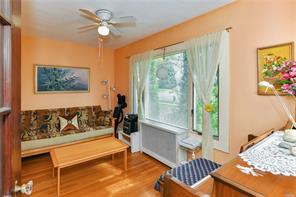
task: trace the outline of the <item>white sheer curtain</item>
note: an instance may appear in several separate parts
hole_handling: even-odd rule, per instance
[[[204,36],[187,41],[185,41],[186,52],[188,60],[190,71],[198,98],[200,99],[203,105],[202,118],[202,149],[203,157],[213,160],[213,142],[211,120],[210,111],[211,105],[212,89],[214,85],[215,80],[219,64],[224,60],[223,56],[228,54],[227,50],[228,40],[228,32],[224,30],[225,31],[211,33]]]
[[[136,88],[137,96],[137,108],[139,119],[143,119],[144,117],[143,98],[143,93],[147,80],[148,73],[149,69],[149,66],[152,60],[152,53],[151,51],[143,53],[132,56],[131,56],[130,60],[130,64],[132,65],[133,72],[133,76]]]

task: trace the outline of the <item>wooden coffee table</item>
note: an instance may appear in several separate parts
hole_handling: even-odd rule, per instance
[[[123,160],[124,164],[124,170],[128,169],[127,168],[127,151],[128,145],[127,145],[113,137],[110,137],[83,143],[71,145],[59,148],[54,149],[50,151],[50,155],[53,163],[53,175],[54,177],[56,167],[57,169],[57,188],[58,196],[60,196],[60,172],[61,168],[69,167],[70,166],[85,162],[99,158],[110,155],[112,155],[112,159],[115,153],[124,152],[124,158]]]

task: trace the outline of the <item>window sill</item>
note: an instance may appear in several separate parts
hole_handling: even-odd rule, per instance
[[[184,134],[185,133],[189,131],[186,129],[184,129],[168,125],[158,122],[150,120],[146,120],[148,119],[144,120],[140,120],[139,122],[142,124],[144,124],[155,128],[158,129],[168,132],[178,135]]]
[[[227,153],[229,153],[228,145],[227,142],[222,142],[224,141],[217,139],[219,138],[215,138],[213,139],[214,141],[214,149]],[[190,131],[189,134],[192,138],[196,138],[198,140],[202,141],[202,136],[197,133],[193,131]]]
[[[191,132],[199,136],[202,136],[202,132],[199,132],[195,130],[191,130]],[[213,134],[213,139],[217,141],[219,141],[219,136],[214,136]]]

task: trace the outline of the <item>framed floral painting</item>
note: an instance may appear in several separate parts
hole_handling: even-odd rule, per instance
[[[259,48],[257,50],[257,61],[258,83],[261,81],[266,81],[274,85],[274,86],[278,92],[282,95],[286,95],[286,93],[283,93],[282,88],[281,90],[282,85],[281,83],[282,73],[280,69],[283,64],[288,61],[294,59],[294,44],[295,43],[291,42],[290,43],[286,43],[282,44]],[[267,90],[265,89],[267,88],[258,86],[257,90],[259,95],[274,95],[271,89]]]
[[[52,93],[75,92],[89,92],[89,80],[90,70],[89,68],[73,67],[54,66],[48,65],[35,65],[35,93]]]

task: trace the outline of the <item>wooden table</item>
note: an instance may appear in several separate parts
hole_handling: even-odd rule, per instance
[[[83,143],[68,146],[54,149],[50,151],[50,155],[53,163],[53,177],[55,173],[55,168],[57,168],[57,188],[58,196],[60,196],[60,172],[61,168],[63,168],[74,165],[92,160],[106,156],[112,155],[112,159],[115,153],[124,152],[124,170],[128,169],[127,168],[127,151],[128,145],[127,145],[113,137],[109,137],[107,138],[101,139]]]
[[[296,197],[296,177],[289,176],[275,175],[269,173],[259,172],[264,176],[254,176],[245,174],[240,171],[236,166],[237,164],[248,167],[247,163],[242,160],[238,155],[236,158],[229,162],[225,164],[215,172],[211,174],[214,179],[214,195],[217,197],[228,196],[226,197],[241,196],[268,196],[281,197],[279,196]]]

